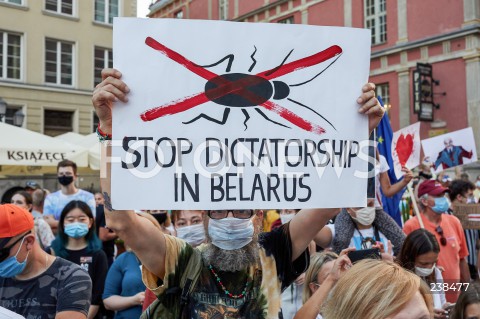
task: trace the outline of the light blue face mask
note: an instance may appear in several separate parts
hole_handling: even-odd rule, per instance
[[[66,224],[64,227],[64,231],[67,236],[77,239],[83,237],[88,234],[89,229],[87,224],[78,222],[74,222],[76,223]]]
[[[29,253],[29,251],[28,250],[27,255],[24,261],[20,263],[17,259],[17,256],[23,244],[25,237],[22,240],[21,244],[15,256],[12,256],[0,263],[0,277],[9,278],[15,277],[16,276],[23,272],[26,266]]]
[[[435,204],[432,208],[433,211],[438,214],[441,214],[446,212],[450,206],[450,203],[446,197],[442,197],[438,198],[434,198]]]
[[[209,219],[208,232],[212,240],[212,244],[224,250],[233,250],[242,248],[252,241],[254,232],[254,227],[251,219],[225,218],[221,219]]]

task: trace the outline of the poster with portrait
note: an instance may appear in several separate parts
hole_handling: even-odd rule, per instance
[[[473,131],[471,127],[468,128],[433,137],[428,139],[422,140],[422,145],[425,156],[425,161],[431,164],[436,173],[446,169],[478,161],[475,141]]]

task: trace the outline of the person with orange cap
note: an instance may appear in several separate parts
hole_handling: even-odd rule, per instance
[[[91,284],[89,274],[79,266],[63,259],[52,256],[42,250],[35,238],[33,216],[23,208],[10,204],[0,205],[0,306],[28,318],[69,319],[86,319],[90,304]]]

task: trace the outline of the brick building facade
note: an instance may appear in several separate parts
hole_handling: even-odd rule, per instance
[[[360,28],[370,28],[372,32],[372,52],[370,78],[378,87],[378,92],[390,107],[389,113],[394,131],[417,121],[419,116],[414,112],[414,72],[418,63],[431,64],[433,79],[433,122],[422,121],[422,138],[472,126],[476,135],[477,149],[480,149],[480,0],[263,0],[158,0],[150,6],[149,18],[215,19],[245,22],[266,22],[355,27]]]

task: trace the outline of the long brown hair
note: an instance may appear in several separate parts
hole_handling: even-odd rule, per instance
[[[397,263],[406,269],[415,272],[415,261],[418,256],[431,252],[438,253],[440,252],[440,247],[437,240],[433,234],[428,231],[424,229],[417,229],[408,235],[403,243],[402,248],[397,258]],[[429,283],[435,282],[435,272],[432,272],[432,274],[424,279]]]
[[[474,282],[469,285],[467,289],[461,293],[457,301],[452,313],[451,319],[467,319],[465,315],[465,310],[467,306],[471,304],[480,303],[480,282]]]

